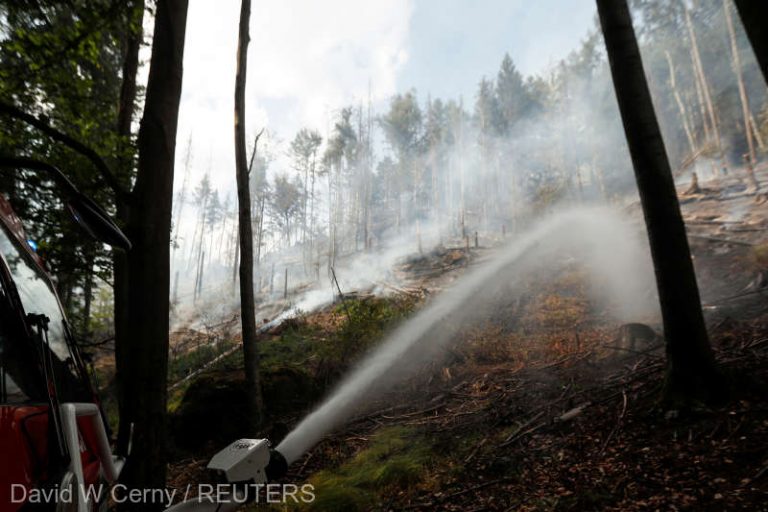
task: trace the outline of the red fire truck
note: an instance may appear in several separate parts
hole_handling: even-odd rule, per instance
[[[99,487],[115,481],[122,467],[123,458],[112,454],[108,434],[108,426],[101,412],[100,404],[56,293],[51,276],[26,235],[21,222],[6,199],[0,196],[0,512],[35,510],[67,510],[90,511],[105,508],[107,493],[96,496]],[[128,240],[100,207],[79,192],[59,170],[42,162],[20,159],[0,159],[0,176],[10,168],[32,169],[46,173],[55,182],[74,221],[99,241],[125,249],[130,247]],[[89,496],[82,491],[94,490]]]

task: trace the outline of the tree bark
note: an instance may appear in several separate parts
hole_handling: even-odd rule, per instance
[[[764,78],[768,85],[768,25],[765,24],[768,19],[768,2],[757,0],[734,0],[746,32],[759,64]]]
[[[753,167],[756,163],[756,156],[750,121],[751,116],[749,102],[743,78],[741,63],[730,7],[728,0],[723,0],[723,5],[729,36],[731,47],[733,69],[737,79],[737,83],[742,107],[744,127],[748,150],[749,165],[747,165],[748,170],[752,170],[749,178],[756,183]]]
[[[129,255],[124,251],[113,251],[114,300],[113,304],[115,336],[116,391],[120,421],[118,429],[117,446],[118,453],[125,455],[130,441],[131,425],[130,401],[128,395],[131,388],[130,376],[132,375],[130,360],[132,353],[131,346],[129,300],[128,293],[130,282],[128,259]],[[136,84],[139,60],[139,53],[143,32],[142,23],[144,11],[144,2],[140,0],[135,5],[137,21],[136,30],[128,36],[122,72],[122,83],[119,101],[117,125],[118,147],[117,155],[118,175],[127,184],[134,168],[133,152],[129,151],[132,133],[131,125],[134,117],[137,88]],[[132,240],[129,200],[116,194],[116,215],[128,238]]]
[[[631,155],[647,229],[654,266],[663,320],[668,364],[665,391],[666,398],[674,400],[707,399],[714,398],[719,380],[701,309],[699,292],[686,234],[669,163],[648,87],[639,50],[626,0],[597,0],[598,12],[607,50],[616,95]]]
[[[90,321],[92,302],[93,289],[94,271],[94,264],[95,256],[94,249],[90,243],[85,249],[85,264],[86,268],[85,281],[83,285],[83,289],[84,303],[82,317],[82,335],[90,338]]]
[[[188,0],[157,0],[152,51],[144,111],[138,137],[138,172],[132,196],[131,229],[133,247],[129,254],[128,263],[131,285],[128,293],[129,317],[128,331],[131,356],[130,392],[125,395],[130,416],[121,420],[134,423],[133,449],[120,480],[130,489],[161,489],[165,487],[166,475],[167,372],[169,339],[170,243],[176,133],[183,72],[183,58]],[[160,503],[140,505],[133,503],[126,506],[133,510],[157,510],[162,508]]]
[[[240,260],[239,270],[243,351],[247,393],[251,398],[249,416],[252,428],[259,424],[263,407],[258,367],[257,332],[255,317],[255,307],[253,273],[254,260],[251,206],[248,166],[245,143],[245,93],[247,62],[247,51],[250,38],[249,27],[251,4],[250,0],[242,0],[240,14],[235,91],[235,148],[239,222]]]
[[[665,54],[668,64],[670,77],[669,82],[671,88],[677,105],[683,126],[688,142],[691,155],[695,155],[697,151],[697,146],[693,132],[691,129],[689,124],[687,111],[676,84],[676,75],[675,70],[671,56],[669,52],[665,50]]]
[[[695,72],[701,85],[701,89],[709,118],[711,130],[714,137],[717,149],[724,166],[725,164],[725,159],[718,122],[711,96],[710,88],[704,72],[695,31],[690,15],[690,11],[685,6],[685,18],[691,44],[691,50]]]

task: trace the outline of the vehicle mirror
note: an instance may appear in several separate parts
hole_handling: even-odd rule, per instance
[[[114,223],[106,212],[93,201],[86,196],[76,191],[70,198],[67,203],[67,207],[71,214],[75,222],[97,240],[114,247],[129,250],[131,247],[131,243],[119,227]]]

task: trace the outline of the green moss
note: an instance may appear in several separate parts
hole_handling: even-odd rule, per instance
[[[374,501],[373,497],[370,493],[354,487],[344,487],[343,484],[333,485],[328,481],[318,494],[318,487],[315,491],[315,499],[312,503],[308,505],[307,509],[315,511],[342,511],[353,512],[369,510]]]
[[[422,437],[413,430],[402,427],[390,427],[378,431],[372,438],[370,446],[357,454],[353,459],[337,468],[318,472],[309,481],[315,488],[315,501],[306,507],[311,511],[367,510],[374,504],[382,502],[396,490],[406,490],[421,482],[425,471],[434,460],[435,456]]]

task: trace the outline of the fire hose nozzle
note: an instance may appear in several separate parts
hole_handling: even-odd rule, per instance
[[[266,439],[241,439],[234,442],[216,454],[210,461],[207,467],[223,475],[227,482],[234,484],[243,483],[263,484],[280,478],[286,474],[288,467],[285,457],[279,452],[270,448],[270,442]]]

